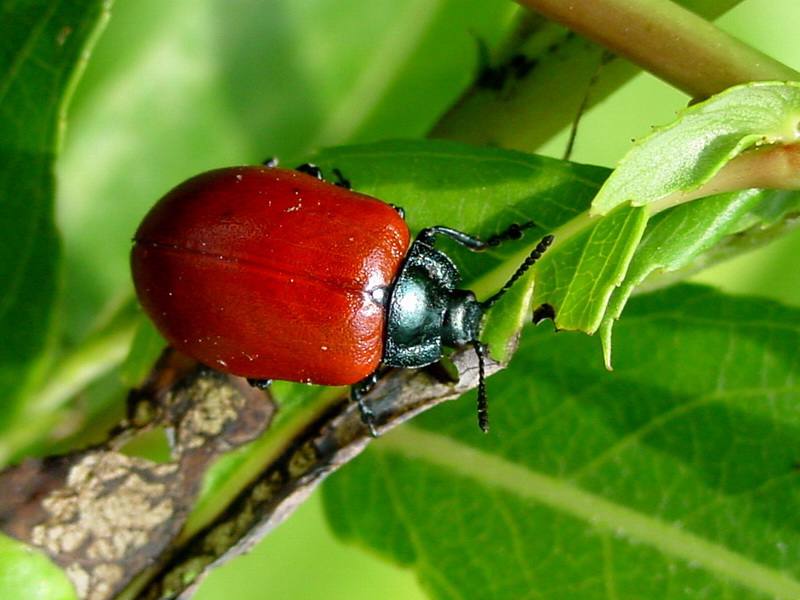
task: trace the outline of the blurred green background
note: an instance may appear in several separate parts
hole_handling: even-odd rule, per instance
[[[198,171],[228,164],[252,163],[278,155],[288,164],[317,147],[359,141],[423,135],[474,74],[477,58],[476,37],[497,44],[516,9],[513,4],[494,0],[363,2],[350,0],[116,0],[109,25],[92,56],[72,104],[59,170],[59,224],[64,238],[66,290],[64,320],[68,337],[77,341],[108,309],[131,295],[127,263],[130,238],[141,216],[166,189]],[[254,551],[211,574],[196,597],[201,600],[233,598],[422,599],[412,574],[387,565],[359,549],[339,544],[327,530],[316,495]],[[581,121],[573,161],[613,166],[634,139],[644,136],[652,126],[669,122],[686,101],[685,96],[643,74]],[[794,260],[800,247],[800,236],[792,235],[760,251],[718,267],[696,278],[736,293],[756,294],[800,305],[800,277]],[[723,28],[790,66],[800,67],[795,25],[800,21],[798,0],[747,0],[718,22]],[[546,154],[561,157],[567,138],[566,131],[542,150]],[[95,394],[119,389],[117,372]]]

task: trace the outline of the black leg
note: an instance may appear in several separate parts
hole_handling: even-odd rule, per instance
[[[296,171],[310,175],[319,179],[323,180],[322,172],[320,168],[316,165],[309,163],[305,163],[300,165],[295,168]]]
[[[374,386],[377,381],[377,373],[374,373],[357,383],[351,386],[350,397],[352,401],[356,402],[360,410],[362,422],[367,426],[372,437],[378,438],[378,433],[375,427],[375,414],[372,410],[366,403],[363,398]]]
[[[323,175],[322,169],[317,165],[310,163],[305,163],[296,167],[295,170],[312,176],[324,181],[326,181]],[[335,178],[335,180],[331,182],[336,186],[351,190],[351,184],[349,180],[344,177],[342,173],[337,167],[331,170]]]
[[[470,234],[444,226],[436,226],[424,229],[419,233],[416,239],[421,241],[429,246],[433,246],[437,235],[441,235],[450,239],[461,245],[474,251],[480,251],[499,246],[505,241],[522,239],[523,231],[536,226],[532,220],[521,225],[515,223],[509,226],[507,229],[484,240]]]
[[[338,168],[333,168],[332,172],[336,178],[336,181],[334,181],[334,184],[345,189],[350,190],[351,188],[351,184],[350,180],[346,179]]]
[[[269,388],[274,380],[268,379],[256,379],[248,378],[247,380],[250,385],[258,389],[265,390]]]
[[[492,247],[498,246],[506,241],[513,240],[520,240],[523,236],[523,231],[536,226],[535,222],[530,221],[521,225],[513,223],[504,231],[489,237],[486,241],[486,245]]]

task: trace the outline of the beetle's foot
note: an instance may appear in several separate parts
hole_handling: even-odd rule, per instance
[[[375,412],[360,398],[357,402],[361,416],[361,420],[368,428],[372,437],[375,438],[380,437],[375,426]]]
[[[295,170],[302,173],[310,175],[317,178],[317,179],[324,180],[323,176],[322,171],[317,165],[310,163],[305,163],[296,167]]]
[[[523,231],[533,227],[537,227],[536,223],[532,221],[521,224],[513,223],[505,230],[486,239],[486,245],[492,247],[496,247],[502,244],[503,242],[513,240],[520,240],[523,236]]]
[[[361,420],[368,428],[372,437],[377,438],[378,434],[377,430],[375,426],[376,416],[374,412],[365,401],[363,397],[366,394],[372,389],[377,381],[377,371],[357,383],[352,385],[350,395],[351,400],[357,403],[361,416]]]
[[[260,390],[264,390],[268,389],[271,385],[273,380],[269,379],[259,379],[247,378],[247,382],[252,386]]]

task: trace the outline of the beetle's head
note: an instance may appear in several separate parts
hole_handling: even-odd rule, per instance
[[[468,344],[477,338],[481,319],[485,311],[470,290],[455,289],[450,292],[447,299],[448,304],[442,325],[442,343],[451,347],[458,347]]]

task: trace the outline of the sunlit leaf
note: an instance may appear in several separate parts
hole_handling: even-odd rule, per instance
[[[675,192],[686,192],[696,189],[712,177],[733,158],[750,148],[771,144],[788,144],[797,142],[800,135],[800,82],[755,82],[731,88],[703,102],[683,110],[676,121],[666,126],[657,128],[649,135],[640,140],[625,156],[592,203],[592,212],[605,215],[618,205],[630,203],[636,206],[645,206]]]

